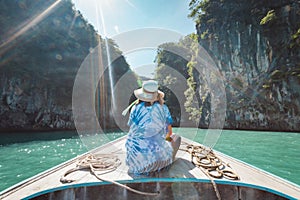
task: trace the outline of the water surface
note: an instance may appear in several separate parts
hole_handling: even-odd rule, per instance
[[[218,151],[239,159],[278,176],[300,185],[300,133],[282,132],[241,131],[233,130],[223,130],[221,135],[214,147]],[[35,141],[21,140],[24,142],[12,143],[12,137],[9,143],[0,145],[0,191],[65,161],[75,157],[87,151],[84,143],[75,135],[70,138],[70,133],[60,132],[58,140],[52,137],[39,139],[37,133],[26,133],[26,137]],[[202,143],[206,135],[206,130],[202,130],[189,128],[182,128],[178,129],[174,128],[174,132],[199,142]],[[107,136],[110,141],[125,135],[125,133],[108,133]],[[62,138],[65,134],[66,138]]]

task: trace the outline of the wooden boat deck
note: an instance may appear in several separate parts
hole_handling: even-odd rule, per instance
[[[113,172],[102,175],[100,176],[103,178],[117,181],[150,178],[187,178],[208,179],[204,172],[190,162],[191,157],[189,153],[184,151],[179,150],[174,163],[170,167],[159,172],[152,173],[148,175],[143,175],[135,176],[127,174],[128,168],[125,163],[125,158],[126,154],[125,147],[126,136],[97,148],[89,153],[114,154],[121,160],[121,165]],[[70,183],[61,184],[60,178],[66,171],[75,167],[78,160],[79,159],[86,156],[87,154],[80,156],[48,170],[7,189],[0,194],[0,199],[6,200],[9,199],[20,199],[41,191],[73,184],[96,182],[102,182],[89,172],[89,170],[80,170],[67,175],[68,179],[73,179],[77,181]],[[300,187],[296,185],[247,164],[218,152],[214,151],[225,163],[229,163],[231,167],[239,176],[241,180],[235,181],[228,181],[228,183],[236,183],[234,182],[256,185],[260,187],[265,187],[278,192],[292,197],[296,199],[300,199]],[[183,137],[181,148],[185,148],[184,144],[188,143],[189,144],[200,145]],[[227,181],[227,179],[222,178],[221,180]]]

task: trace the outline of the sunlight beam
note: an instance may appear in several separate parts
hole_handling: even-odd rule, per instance
[[[128,0],[125,0],[126,3],[133,8],[137,10],[139,9],[132,3]]]
[[[36,25],[43,20],[46,16],[50,14],[50,12],[63,0],[58,0],[52,4],[46,9],[38,15],[32,19],[23,23],[21,26],[22,28],[14,33],[14,34],[3,42],[0,46],[0,55],[6,50],[5,47],[6,47],[12,42],[26,32],[31,28]]]
[[[100,14],[102,28],[103,30],[105,46],[107,58],[107,62],[109,75],[109,81],[111,93],[112,94],[111,96],[112,104],[112,109],[114,109],[116,104],[115,103],[115,99],[113,91],[113,76],[111,66],[111,61],[112,63],[110,52],[108,41],[108,38],[106,32],[105,22],[103,14],[103,10],[102,9],[101,4],[99,4],[99,10],[97,9],[97,14]],[[95,7],[98,8],[97,6]],[[100,45],[101,47],[101,42]],[[103,55],[98,55],[101,56]]]

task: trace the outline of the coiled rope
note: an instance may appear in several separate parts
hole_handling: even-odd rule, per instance
[[[186,142],[186,149],[179,149],[190,153],[191,157],[191,162],[201,170],[210,180],[213,186],[217,196],[218,200],[221,200],[221,196],[218,189],[216,184],[213,179],[214,178],[226,178],[232,180],[238,180],[240,179],[238,175],[233,171],[229,164],[224,162],[215,154],[211,148],[206,148],[208,147],[203,146],[188,144]]]
[[[187,144],[186,149],[183,150],[191,154],[191,159],[192,163],[198,167],[206,170],[210,177],[217,178],[224,178],[232,180],[239,180],[239,176],[235,173],[229,164],[223,161],[214,153],[212,149],[202,146],[197,145],[197,146],[191,144]]]
[[[117,156],[109,154],[90,154],[85,157],[77,162],[76,167],[65,172],[60,179],[61,184],[62,183],[70,183],[76,181],[72,179],[67,179],[66,176],[76,171],[84,169],[90,169],[91,173],[98,179],[102,181],[110,182],[111,183],[126,189],[135,193],[143,195],[154,196],[159,194],[159,192],[152,193],[139,191],[128,186],[122,184],[118,182],[100,177],[100,176],[104,174],[109,173],[115,170],[121,165],[121,161],[120,160]],[[99,175],[99,172],[103,172],[101,173]]]

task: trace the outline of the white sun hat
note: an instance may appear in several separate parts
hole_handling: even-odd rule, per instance
[[[134,91],[134,95],[135,95],[137,99],[147,102],[154,102],[158,100],[158,95],[160,95],[162,99],[164,97],[164,93],[162,91],[158,90],[158,85],[157,81],[153,80],[148,80],[150,81],[144,81],[142,86],[143,87]]]
[[[137,100],[135,101],[125,109],[122,113],[123,116],[125,116],[132,106],[136,104],[138,101],[139,100],[147,102],[154,102],[158,100],[158,96],[159,94],[162,100],[164,98],[164,94],[162,91],[158,90],[158,85],[157,81],[151,80],[147,81],[144,81],[142,86],[143,87],[134,91],[134,95],[136,96]]]

